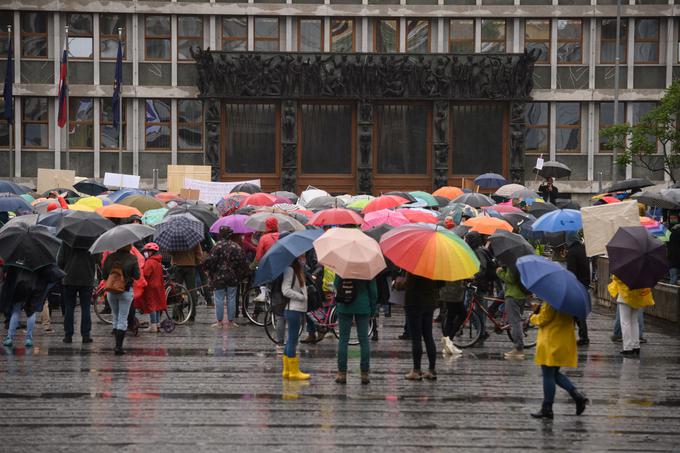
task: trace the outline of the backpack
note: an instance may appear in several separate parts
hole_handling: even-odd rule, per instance
[[[498,266],[493,255],[489,251],[482,247],[482,252],[486,259],[487,263],[484,276],[483,277],[487,282],[492,283],[498,279],[497,270]]]
[[[289,299],[283,295],[282,290],[283,274],[274,280],[271,285],[270,294],[270,299],[272,308],[275,314],[281,316],[283,313],[285,306],[289,303]]]
[[[336,302],[342,304],[352,304],[356,296],[357,292],[356,286],[354,280],[350,279],[341,279],[337,289]]]
[[[126,283],[121,263],[117,261],[113,265],[106,280],[105,285],[105,290],[110,293],[119,294],[125,292],[126,288]]]

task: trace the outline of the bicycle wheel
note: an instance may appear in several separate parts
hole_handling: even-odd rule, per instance
[[[536,344],[537,341],[538,327],[533,326],[530,322],[529,319],[531,315],[531,311],[526,311],[528,312],[522,314],[522,319],[523,341],[524,348],[533,348]],[[511,342],[514,342],[510,328],[506,332]]]
[[[163,311],[165,318],[160,323],[160,328],[166,333],[170,333],[174,331],[176,326],[175,322],[173,320],[167,310]]]
[[[264,325],[263,315],[267,313],[270,306],[270,299],[268,294],[264,301],[255,300],[260,293],[258,286],[245,291],[242,297],[241,302],[242,311],[251,323],[260,326]]]
[[[99,288],[93,293],[92,298],[92,304],[94,312],[98,319],[103,322],[108,324],[112,324],[113,317],[111,311],[110,307],[107,300],[106,295],[104,288]]]
[[[470,311],[464,323],[454,337],[453,341],[454,345],[460,348],[467,348],[473,346],[478,340],[481,334],[481,322],[478,314],[473,311]]]
[[[337,323],[337,316],[336,309],[334,306],[330,315],[330,323],[331,329],[336,339],[339,339],[339,327]],[[359,345],[359,341],[356,326],[356,322],[353,320],[352,326],[350,330],[350,335],[348,343],[350,345]],[[369,339],[372,334],[374,327],[374,320],[370,316],[369,321],[368,335]]]
[[[283,344],[283,341],[278,341],[277,336],[276,330],[277,323],[284,322],[286,321],[282,318],[284,317],[275,314],[271,307],[266,311],[264,316],[262,324],[269,339],[276,344]]]
[[[172,283],[166,287],[166,293],[168,310],[175,324],[182,325],[188,322],[193,312],[193,308],[189,291],[182,285],[176,283]]]

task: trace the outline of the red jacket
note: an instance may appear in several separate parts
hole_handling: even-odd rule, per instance
[[[145,313],[149,313],[155,311],[165,310],[167,307],[167,302],[163,277],[163,272],[160,253],[147,258],[144,264],[142,272],[147,283],[139,300],[140,309]]]
[[[261,259],[272,246],[278,241],[279,237],[279,232],[274,232],[272,233],[267,233],[263,235],[260,239],[258,243],[255,259],[257,261],[261,260]]]

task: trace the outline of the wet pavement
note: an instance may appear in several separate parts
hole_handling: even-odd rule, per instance
[[[595,313],[590,317],[591,345],[579,351],[579,369],[566,371],[576,385],[592,402],[583,416],[575,417],[573,405],[561,388],[557,393],[554,422],[532,420],[528,414],[539,407],[542,396],[540,372],[531,360],[510,362],[501,358],[511,345],[506,335],[492,335],[483,347],[467,349],[461,358],[438,358],[438,382],[407,382],[402,377],[410,368],[410,342],[397,339],[404,318],[398,310],[391,318],[381,318],[380,342],[373,343],[371,385],[359,384],[358,347],[351,347],[348,385],[334,384],[336,339],[330,335],[316,346],[301,345],[301,368],[313,375],[309,383],[281,382],[281,362],[262,328],[251,325],[221,330],[211,329],[212,313],[203,305],[196,324],[165,334],[142,333],[126,340],[127,356],[114,357],[109,326],[94,322],[94,344],[82,345],[76,335],[73,344],[62,344],[61,316],[54,316],[52,334],[37,326],[33,350],[23,348],[23,333],[18,334],[14,348],[0,348],[0,427],[1,451],[206,451],[223,450],[246,451],[413,451],[425,448],[434,451],[527,451],[531,450],[588,451],[679,451],[680,442],[680,336],[668,328],[648,323],[641,359],[622,359],[619,355],[620,344],[609,341],[613,317],[608,313]]]

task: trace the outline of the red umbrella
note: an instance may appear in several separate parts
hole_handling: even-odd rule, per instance
[[[300,208],[290,212],[295,213],[303,215],[309,218],[313,217],[314,213],[312,211]]]
[[[372,200],[364,207],[362,212],[365,214],[367,213],[384,209],[391,209],[400,206],[409,202],[408,200],[402,197],[394,195],[383,195]]]
[[[438,223],[438,219],[434,216],[425,212],[421,211],[414,210],[408,209],[400,209],[396,211],[398,212],[408,219],[410,223],[429,223],[434,224]]]
[[[292,204],[292,201],[288,198],[283,196],[277,195],[271,195],[275,197],[275,204]]]
[[[484,210],[489,209],[497,212],[501,214],[508,213],[519,213],[523,212],[522,210],[508,202],[509,203],[500,203],[493,206],[483,208]]]
[[[277,203],[276,197],[269,194],[260,192],[261,193],[256,193],[249,196],[241,203],[241,206],[272,206]]]
[[[364,222],[360,215],[350,210],[342,208],[335,208],[331,209],[327,209],[314,214],[309,220],[308,225],[318,226],[337,225],[360,225]]]

